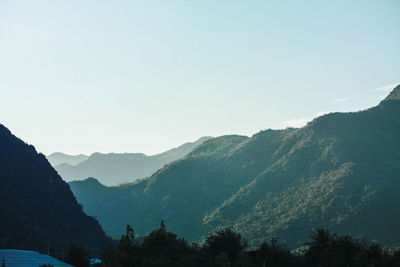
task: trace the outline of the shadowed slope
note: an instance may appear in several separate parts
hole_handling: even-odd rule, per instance
[[[49,164],[44,155],[37,153],[34,147],[25,143],[11,134],[9,130],[0,124],[0,239],[7,239],[7,248],[32,249],[44,252],[50,246],[52,251],[62,251],[71,243],[78,244],[94,250],[104,248],[109,241],[97,221],[83,213],[81,206],[78,204],[69,187]]]

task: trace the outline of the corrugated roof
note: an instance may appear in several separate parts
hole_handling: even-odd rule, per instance
[[[41,254],[37,252],[33,251],[21,250],[12,250],[6,249],[8,250],[0,250],[0,265],[4,259],[6,267],[38,267],[43,264],[51,264],[55,267],[74,267],[71,265],[67,264],[47,255]]]

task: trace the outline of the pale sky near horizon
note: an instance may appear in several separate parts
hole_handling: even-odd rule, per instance
[[[218,136],[226,134],[252,135],[263,129],[303,125],[313,117],[332,111],[356,111],[376,105],[400,80],[400,1],[393,0],[317,1],[183,1],[62,0],[0,0],[0,121],[16,135],[46,154],[58,151],[71,154],[102,152],[143,152],[149,154],[157,153],[204,136]]]

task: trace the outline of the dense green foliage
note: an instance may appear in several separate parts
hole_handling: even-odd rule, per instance
[[[70,245],[68,249],[65,261],[75,267],[89,267],[90,265],[90,253],[85,250],[84,248],[74,245]]]
[[[398,266],[400,263],[400,250],[384,249],[379,244],[369,243],[363,240],[354,239],[349,235],[337,237],[336,234],[331,235],[328,229],[324,228],[321,228],[316,230],[314,234],[311,235],[312,242],[308,243],[309,246],[307,250],[303,251],[302,259],[302,263],[308,266],[356,266]]]
[[[109,247],[105,252],[103,256],[105,266],[126,267],[136,266],[157,267],[168,267],[172,266],[176,267],[201,266],[207,266],[211,264],[218,267],[220,263],[232,264],[229,266],[238,266],[240,257],[243,256],[243,249],[242,240],[240,235],[228,229],[222,230],[209,236],[203,245],[193,244],[189,245],[186,240],[177,237],[177,235],[167,231],[162,221],[160,228],[152,232],[144,238],[142,243],[136,242],[134,238],[133,229],[128,225],[126,234],[121,237],[118,247]]]
[[[33,146],[27,144],[17,138],[4,126],[0,125],[0,240],[5,240],[6,248],[29,249],[47,253],[48,249],[52,255],[65,250],[69,244],[74,243],[96,250],[104,248],[109,242],[97,221],[93,218],[86,215],[71,192],[68,184],[64,182],[42,154],[38,154]]]
[[[145,235],[156,227],[155,222],[165,220],[171,230],[191,241],[203,240],[210,232],[227,227],[239,232],[249,241],[249,247],[254,249],[274,236],[291,248],[301,247],[308,238],[307,231],[323,226],[341,234],[377,241],[386,245],[399,245],[400,204],[400,102],[396,96],[400,93],[400,85],[389,96],[376,107],[364,111],[352,113],[333,113],[318,118],[301,129],[271,130],[262,131],[249,138],[241,136],[224,136],[206,141],[184,158],[168,165],[146,179],[119,187],[104,187],[94,179],[70,183],[72,190],[87,212],[97,217],[108,234],[115,236],[120,236],[125,224],[134,224],[138,235]]]
[[[245,248],[245,244],[241,237],[241,235],[234,232],[228,228],[227,229],[223,229],[214,234],[210,234],[205,240],[205,248],[209,253],[212,259],[216,260],[221,255],[226,255],[226,257],[231,264],[234,265],[238,262],[240,254]]]
[[[103,266],[122,267],[202,267],[206,266],[215,267],[256,267],[260,266],[279,267],[305,266],[310,267],[329,266],[362,266],[389,267],[400,266],[400,249],[383,248],[379,245],[361,240],[356,240],[349,236],[339,236],[332,234],[325,228],[318,229],[310,236],[311,240],[307,245],[296,251],[291,251],[285,246],[278,243],[277,239],[273,239],[260,245],[256,250],[245,251],[245,243],[239,234],[228,228],[220,230],[209,235],[203,243],[199,244],[193,243],[189,245],[186,241],[167,231],[163,222],[159,229],[151,232],[142,243],[136,242],[132,228],[128,225],[126,234],[122,236],[118,246],[108,248],[103,255]]]
[[[91,177],[96,177],[103,185],[117,185],[122,183],[131,182],[149,176],[164,165],[181,158],[186,155],[199,145],[211,137],[203,137],[194,142],[186,143],[178,147],[159,154],[150,156],[140,153],[124,153],[120,154],[114,153],[105,154],[99,153],[94,153],[84,160],[75,165],[67,163],[58,164],[53,166],[65,181],[82,180]],[[48,157],[49,161],[58,162],[63,159],[72,160],[76,161],[82,158],[78,156],[66,158],[65,155],[61,158],[59,154],[53,154]]]

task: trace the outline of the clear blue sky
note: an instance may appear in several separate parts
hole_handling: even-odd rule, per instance
[[[381,0],[371,1],[189,1],[58,0],[0,0],[0,121],[17,135],[46,154],[56,151],[69,153],[114,152],[135,152],[156,153],[205,135],[241,134],[250,135],[267,128],[283,128],[289,125],[300,125],[319,114],[329,111],[353,111],[376,105],[389,89],[376,89],[400,82],[400,1]]]

